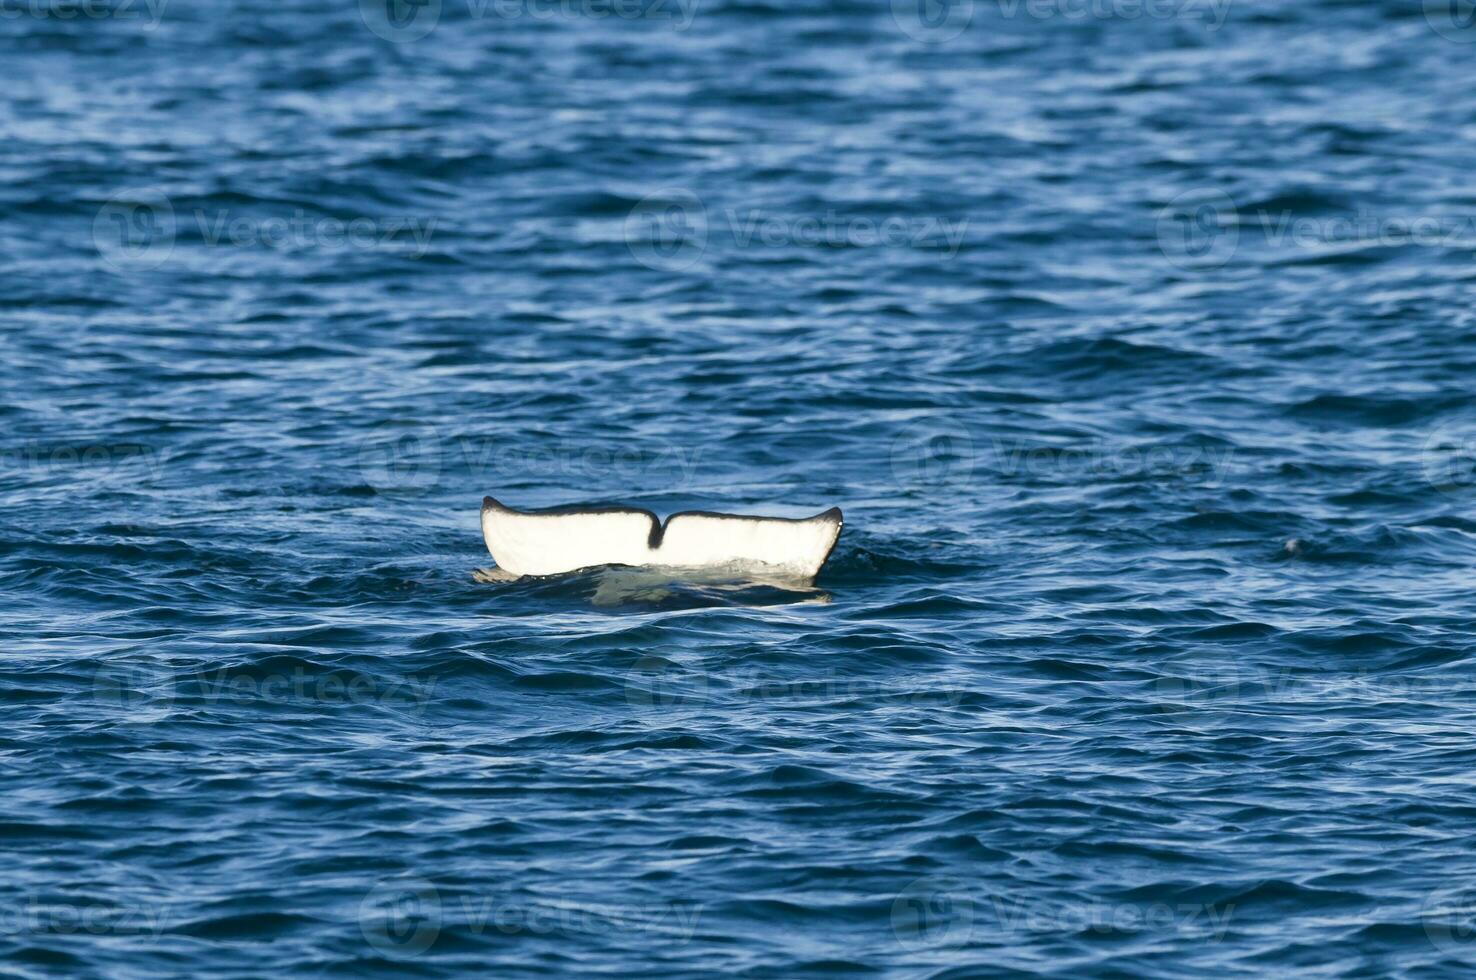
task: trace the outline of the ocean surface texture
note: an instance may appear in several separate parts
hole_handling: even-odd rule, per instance
[[[6,85],[0,104],[0,460],[0,975],[18,976],[815,978],[1469,976],[1476,967],[1476,406],[1476,187],[1475,17],[1466,0],[289,0],[25,0],[0,6]],[[484,493],[520,508],[591,502],[797,516],[843,507],[840,545],[813,590],[604,568],[543,581],[491,582],[477,514]]]

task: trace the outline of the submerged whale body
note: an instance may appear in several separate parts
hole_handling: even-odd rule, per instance
[[[480,520],[488,549],[500,569],[510,576],[549,576],[604,565],[720,570],[807,583],[814,579],[836,544],[844,520],[837,506],[810,518],[796,519],[745,516],[695,511],[675,513],[663,522],[650,510],[617,506],[565,507],[525,511],[508,508],[490,496],[484,498]]]

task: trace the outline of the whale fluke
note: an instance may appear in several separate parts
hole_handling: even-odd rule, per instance
[[[691,511],[672,514],[664,523],[650,510],[618,506],[560,507],[538,510],[514,510],[488,496],[483,499],[481,522],[487,548],[500,569],[512,576],[547,576],[603,565],[654,566],[674,568],[729,569],[736,573],[751,571],[804,583],[811,582],[833,550],[844,522],[838,506],[804,520]]]

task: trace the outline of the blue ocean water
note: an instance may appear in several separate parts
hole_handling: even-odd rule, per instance
[[[1468,2],[1284,0],[494,0],[211,2],[26,0],[1,7],[0,192],[3,315],[0,573],[0,972],[16,976],[1128,977],[1469,975],[1476,953],[1473,435],[1476,111],[1465,84],[1476,47]],[[673,582],[611,568],[546,582],[486,583],[477,508],[486,493],[522,508],[594,501],[798,516],[839,504],[847,527],[815,591]]]

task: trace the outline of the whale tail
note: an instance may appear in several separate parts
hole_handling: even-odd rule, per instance
[[[483,501],[481,520],[486,546],[499,567],[511,575],[554,575],[602,565],[652,566],[710,570],[752,571],[807,583],[812,581],[832,552],[844,522],[838,506],[803,520],[690,511],[673,514],[663,523],[649,510],[617,506],[565,507],[537,510],[514,510],[488,496]]]

